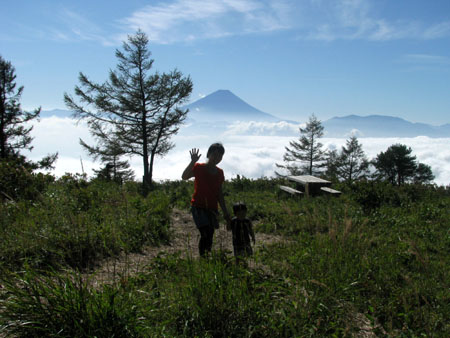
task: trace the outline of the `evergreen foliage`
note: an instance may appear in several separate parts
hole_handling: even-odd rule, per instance
[[[98,138],[99,145],[93,147],[80,140],[81,144],[84,148],[95,160],[99,159],[105,165],[99,170],[93,170],[98,178],[119,183],[127,181],[132,181],[134,178],[134,171],[130,167],[129,161],[121,160],[121,158],[124,154],[123,150],[119,144],[113,140],[109,139],[108,135],[104,134],[104,138]]]
[[[16,155],[20,149],[25,149],[30,150],[34,147],[31,146],[32,138],[30,134],[32,127],[24,127],[25,123],[39,117],[40,111],[40,107],[33,112],[25,112],[21,109],[20,102],[21,97],[24,87],[16,88],[16,78],[15,69],[10,62],[6,61],[0,55],[0,158],[3,159]]]
[[[181,72],[176,69],[168,73],[149,73],[154,61],[148,48],[148,37],[140,30],[133,36],[128,36],[128,42],[123,42],[123,50],[115,50],[118,61],[117,69],[109,73],[109,80],[101,84],[94,83],[84,74],[80,73],[79,78],[80,86],[75,86],[75,94],[79,99],[78,103],[68,94],[64,95],[66,105],[73,111],[75,117],[86,120],[93,136],[100,140],[99,145],[90,149],[99,152],[106,152],[111,142],[120,149],[122,154],[136,155],[142,158],[143,164],[143,182],[145,194],[152,185],[153,167],[156,155],[163,156],[174,146],[170,141],[171,136],[177,133],[180,125],[185,119],[188,111],[179,108],[188,98],[192,90],[192,82],[190,77],[184,77]],[[91,110],[92,106],[96,111]]]
[[[41,109],[38,108],[32,112],[27,112],[23,111],[20,105],[20,101],[24,86],[17,88],[15,69],[11,63],[5,60],[0,55],[0,160],[12,160],[16,163],[25,167],[30,170],[39,168],[50,169],[57,158],[57,153],[46,156],[41,161],[35,162],[28,161],[24,156],[20,154],[20,150],[33,150],[31,143],[33,139],[30,134],[33,128],[32,126],[26,126],[26,123],[39,118]]]
[[[395,185],[401,185],[407,182],[428,183],[434,179],[431,169],[428,165],[416,162],[416,156],[412,155],[412,149],[402,144],[394,144],[388,148],[385,152],[380,152],[374,160],[373,164],[377,170],[377,174],[379,178],[384,179]]]
[[[417,168],[416,166],[415,174],[413,179],[414,183],[431,183],[434,179],[435,177],[430,166],[426,164],[422,163],[417,163]]]
[[[47,176],[40,174],[33,174],[34,169],[52,169],[54,163],[58,157],[57,153],[48,155],[39,161],[35,162],[29,160],[20,153],[20,150],[33,150],[31,132],[33,127],[26,124],[39,117],[41,109],[39,108],[31,112],[27,112],[23,111],[20,105],[20,101],[24,86],[17,88],[15,69],[10,62],[6,61],[0,55],[0,201],[4,199],[11,200],[18,198],[25,198],[32,199],[38,194],[41,188],[45,186],[47,182],[52,181]],[[31,181],[39,182],[39,184],[30,184]]]
[[[339,180],[338,175],[339,157],[340,155],[337,149],[331,149],[333,150],[328,150],[326,154],[325,161],[326,161],[324,165],[325,169],[324,175],[328,180],[336,182]]]
[[[346,142],[346,146],[343,146],[340,154],[337,160],[337,176],[347,183],[350,184],[356,180],[359,180],[365,178],[369,172],[369,162],[363,150],[361,145],[356,137],[352,136]]]
[[[325,152],[322,148],[323,144],[318,141],[323,135],[323,127],[320,120],[317,119],[313,114],[304,128],[299,127],[300,135],[299,141],[290,141],[290,147],[285,147],[286,152],[283,157],[283,161],[287,164],[283,165],[276,164],[277,167],[285,169],[292,175],[307,174],[311,175],[319,173],[322,166],[323,168],[325,157]]]

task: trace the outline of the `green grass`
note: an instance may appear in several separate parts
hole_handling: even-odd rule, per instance
[[[383,184],[359,183],[351,187],[338,187],[345,193],[339,198],[324,197],[297,199],[279,194],[276,189],[277,180],[239,178],[226,183],[224,191],[230,208],[233,202],[243,199],[249,206],[249,214],[258,232],[285,236],[285,241],[261,248],[251,259],[249,267],[236,265],[232,256],[217,251],[208,259],[197,259],[179,254],[157,257],[137,275],[118,276],[117,282],[93,288],[77,271],[121,251],[137,251],[145,244],[157,245],[169,239],[169,217],[172,207],[187,208],[192,188],[191,182],[164,182],[146,198],[139,196],[135,184],[123,187],[95,182],[86,182],[67,178],[50,184],[37,200],[1,204],[0,225],[4,240],[0,244],[1,279],[0,300],[0,332],[20,336],[52,336],[105,337],[114,336],[159,337],[344,337],[354,335],[369,325],[377,336],[398,337],[450,337],[450,268],[450,196],[449,189],[418,186],[393,187]],[[11,260],[13,254],[21,258]]]
[[[61,265],[79,269],[83,269],[93,266],[103,258],[116,255],[121,251],[130,252],[139,251],[146,243],[155,245],[168,241],[170,217],[169,199],[163,192],[156,192],[144,198],[132,187],[97,182],[89,183],[82,179],[66,177],[53,184],[34,201],[22,200],[15,203],[0,203],[0,265],[15,269],[26,263],[31,266],[41,268],[49,266],[55,268]]]
[[[10,335],[24,337],[131,337],[138,336],[142,327],[134,304],[133,293],[129,293],[125,288],[114,285],[105,285],[99,290],[90,287],[88,282],[83,280],[80,274],[74,273],[65,274],[61,273],[40,274],[34,270],[28,270],[27,272],[15,274],[7,279],[2,281],[7,290],[1,302],[3,309],[0,313],[3,323],[0,331]]]

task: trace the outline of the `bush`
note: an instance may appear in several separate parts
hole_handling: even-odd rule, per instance
[[[12,161],[0,160],[0,202],[6,199],[15,201],[20,200],[35,200],[39,195],[43,193],[50,183],[54,181],[54,177],[48,174],[34,173],[26,168],[18,162]]]
[[[115,255],[122,251],[129,252],[139,251],[144,245],[156,245],[162,242],[167,242],[169,237],[170,212],[169,199],[165,194],[158,192],[151,194],[146,198],[114,183],[97,182],[89,183],[83,178],[67,175],[50,186],[37,203],[22,202],[11,205],[2,205],[0,236],[3,238],[0,244],[0,264],[5,264],[11,267],[20,267],[26,260],[31,265],[37,267],[67,265],[74,268],[83,269],[96,264],[99,259]]]

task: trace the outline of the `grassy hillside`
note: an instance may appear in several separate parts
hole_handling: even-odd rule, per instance
[[[257,232],[285,236],[285,241],[261,247],[249,261],[248,266],[236,266],[230,253],[217,251],[207,260],[179,254],[159,256],[139,272],[129,276],[118,275],[115,282],[93,287],[82,273],[121,252],[139,252],[145,246],[170,242],[170,215],[173,207],[187,210],[193,187],[191,182],[168,182],[161,184],[145,199],[139,194],[137,184],[131,183],[122,186],[98,181],[88,182],[82,177],[67,176],[57,180],[31,177],[25,194],[11,192],[0,202],[0,335],[9,333],[20,336],[101,337],[165,336],[170,337],[224,337],[365,336],[450,337],[450,257],[450,190],[440,187],[411,186],[397,187],[373,182],[337,187],[345,193],[339,198],[322,197],[300,199],[284,195],[277,188],[279,181],[272,179],[251,180],[240,178],[224,183],[227,203],[243,200],[249,205],[249,213]]]

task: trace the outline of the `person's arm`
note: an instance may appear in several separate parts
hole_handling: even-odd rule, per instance
[[[199,149],[194,148],[190,151],[191,161],[185,169],[182,174],[182,178],[183,180],[187,180],[195,176],[194,175],[193,169],[195,164],[199,159],[201,155],[200,153],[199,155]]]
[[[231,218],[227,209],[224,197],[222,190],[222,187],[220,187],[218,199],[219,204],[221,208],[225,219],[227,223],[226,228],[228,231],[231,230]]]

